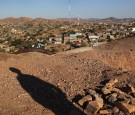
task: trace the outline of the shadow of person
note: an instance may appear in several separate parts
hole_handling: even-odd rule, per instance
[[[72,103],[67,100],[65,93],[62,92],[62,90],[53,85],[38,78],[34,76],[21,73],[22,72],[18,69],[11,67],[10,66],[9,70],[17,74],[18,74],[17,79],[21,85],[23,89],[27,91],[31,96],[34,100],[46,108],[50,109],[51,110],[57,115],[66,115],[73,110],[77,110],[78,112],[78,114],[82,114],[81,111],[80,111],[76,108],[75,107]]]

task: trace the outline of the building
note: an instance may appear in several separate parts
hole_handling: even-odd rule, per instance
[[[97,36],[91,35],[93,36],[89,36],[90,42],[92,47],[93,46],[97,46],[98,44],[99,36]]]

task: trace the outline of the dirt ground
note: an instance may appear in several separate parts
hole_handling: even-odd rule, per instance
[[[0,63],[1,67],[0,78],[0,115],[53,115],[55,114],[60,115],[64,115],[68,114],[75,109],[79,110],[72,101],[73,98],[78,95],[85,95],[85,90],[89,88],[93,88],[100,85],[101,82],[107,79],[115,78],[115,77],[119,79],[118,87],[124,86],[127,83],[132,83],[135,87],[135,38],[131,38],[118,41],[114,41],[110,43],[102,45],[98,47],[94,47],[93,50],[90,50],[72,53],[63,53],[55,55],[51,55],[51,56],[39,53],[34,52],[30,53],[19,54],[17,55],[0,53]]]

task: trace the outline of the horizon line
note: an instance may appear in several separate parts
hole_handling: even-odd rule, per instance
[[[38,19],[39,18],[51,20],[60,19],[77,19],[77,17],[70,18],[66,17],[62,17],[52,18],[38,17],[29,17],[25,16],[17,17],[12,16],[14,17],[10,16],[9,17],[5,17],[1,18],[0,16],[0,19],[4,19],[13,18],[19,19],[20,18],[25,18]],[[95,17],[89,18],[91,17],[87,18],[81,18],[80,16],[80,19],[105,19],[109,18],[122,19],[135,19],[135,17],[126,17],[120,18],[112,16],[108,17],[100,18],[93,18]]]

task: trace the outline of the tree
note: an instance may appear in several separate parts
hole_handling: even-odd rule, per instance
[[[67,34],[68,33],[69,34],[73,34],[77,33],[73,30],[68,30]]]

